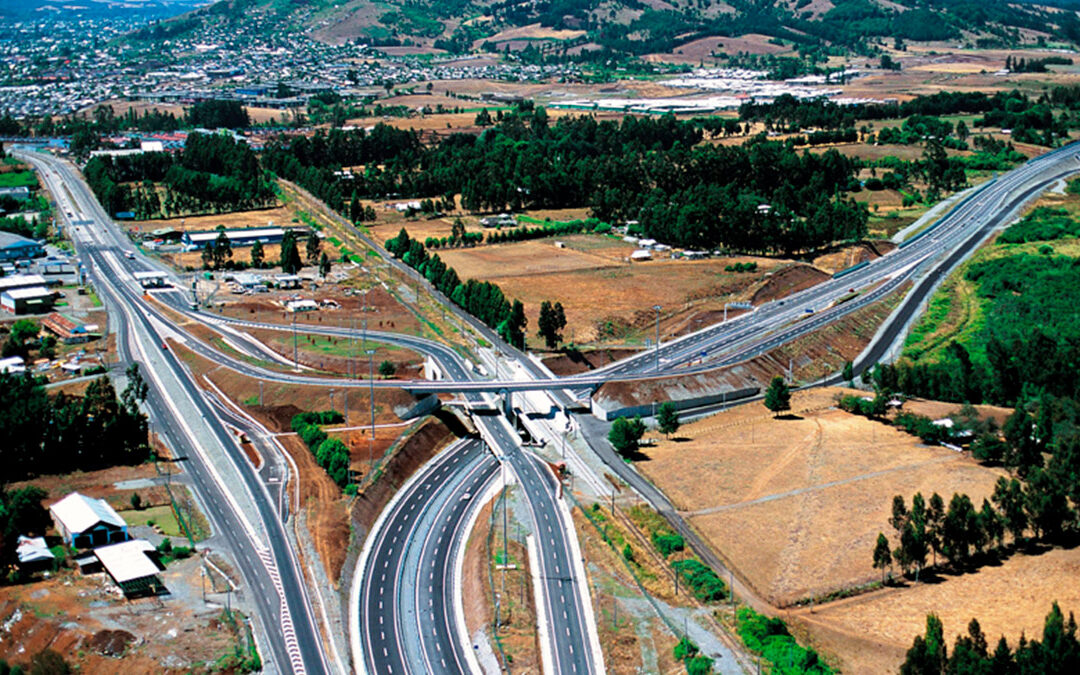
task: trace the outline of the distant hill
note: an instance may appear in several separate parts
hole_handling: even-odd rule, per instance
[[[761,34],[776,44],[833,53],[872,51],[874,41],[905,42],[946,41],[980,47],[1014,47],[1024,44],[1080,44],[1080,0],[1054,0],[1044,3],[971,0],[221,0],[210,6],[141,31],[138,37],[145,40],[225,29],[278,33],[302,31],[321,41],[338,43],[354,40],[375,45],[408,45],[464,53],[482,47],[518,50],[530,47],[563,50],[604,48],[632,55],[669,52],[701,38]]]

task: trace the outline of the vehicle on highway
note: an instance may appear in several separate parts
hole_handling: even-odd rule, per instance
[[[135,256],[134,252],[130,251],[126,251],[124,255],[128,259],[134,260]]]

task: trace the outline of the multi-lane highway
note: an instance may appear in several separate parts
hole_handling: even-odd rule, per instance
[[[374,673],[464,673],[473,670],[471,648],[459,638],[461,633],[454,609],[460,597],[453,586],[455,554],[467,536],[464,526],[471,511],[481,504],[471,496],[483,494],[498,474],[500,464],[480,440],[464,440],[448,448],[404,485],[373,528],[357,566],[357,577],[360,585],[351,614],[354,621],[358,668]]]
[[[715,367],[767,351],[875,301],[910,280],[925,294],[930,284],[1014,212],[1023,201],[1065,175],[1080,170],[1074,148],[1064,148],[1042,157],[984,186],[916,240],[864,267],[734,319],[660,346],[655,350],[585,375],[552,379],[527,359],[519,359],[533,380],[480,381],[462,358],[446,346],[418,338],[370,331],[369,339],[398,343],[436,358],[446,378],[440,382],[376,382],[376,386],[402,386],[418,391],[456,391],[477,402],[481,391],[582,388],[613,380],[655,375],[658,362],[663,374]],[[471,443],[445,453],[431,465],[381,522],[368,564],[375,572],[380,563],[398,571],[388,584],[376,587],[368,570],[355,587],[355,626],[362,643],[359,667],[377,672],[458,672],[464,656],[451,610],[450,557],[464,514],[475,505],[476,486],[490,481],[498,460]],[[553,672],[598,672],[603,667],[594,646],[595,629],[571,526],[564,508],[554,497],[557,487],[550,472],[520,447],[516,434],[503,417],[476,417],[485,440],[521,484],[536,535],[541,592],[538,604],[547,634],[545,661]],[[132,271],[119,254],[126,245],[69,165],[39,156],[26,157],[39,166],[58,200],[65,193],[77,216],[103,224],[82,236],[80,249],[108,297],[129,317],[139,358],[175,379],[176,392],[163,382],[151,397],[154,419],[173,436],[180,417],[159,416],[158,409],[169,411],[181,393],[213,428],[213,414],[171,354],[157,348],[164,336],[179,335],[163,313],[141,301],[137,293],[122,277]],[[369,387],[367,381],[329,380],[322,376],[271,370],[220,354],[192,339],[187,344],[248,375],[296,383]],[[170,305],[206,323],[253,327],[257,324],[188,312],[181,293],[174,293]],[[640,477],[615,457],[598,450],[603,460],[638,490]],[[204,490],[227,506],[234,498],[210,477]],[[302,325],[301,331],[334,335],[356,335],[346,329]],[[293,593],[293,603],[283,602],[276,618],[280,620],[295,603],[310,618],[305,599]],[[240,337],[254,357],[274,358],[252,339]],[[267,557],[256,545],[244,575],[259,576],[255,560]],[[262,487],[252,475],[245,475],[247,498],[252,499]],[[260,521],[273,520],[268,498],[266,510],[254,497]],[[230,442],[218,423],[219,444],[227,457]],[[834,306],[838,298],[860,291],[859,297]],[[267,606],[263,622],[273,626],[274,612]],[[428,571],[430,584],[423,584],[423,566],[436,566]],[[415,630],[423,638],[414,645],[407,639]],[[397,531],[410,535],[398,545],[394,538]],[[908,296],[911,315],[920,299]],[[901,314],[890,318],[898,326],[907,318]],[[264,328],[287,329],[281,325],[263,324]],[[440,533],[429,538],[433,525]]]
[[[131,269],[123,254],[128,248],[116,232],[102,224],[110,221],[70,165],[45,155],[29,152],[18,155],[38,168],[39,175],[71,220],[99,222],[98,227],[71,228],[73,242],[94,283],[110,311],[110,326],[115,328],[121,359],[141,363],[151,390],[146,405],[153,426],[183,460],[214,530],[229,544],[251,603],[255,610],[264,666],[270,671],[318,673],[330,670],[309,604],[303,577],[288,541],[274,501],[240,452],[238,445],[175,355],[163,347],[169,330],[147,312],[140,296],[130,287]]]

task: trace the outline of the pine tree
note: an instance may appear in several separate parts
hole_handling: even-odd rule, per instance
[[[260,240],[256,240],[253,244],[250,253],[251,261],[251,266],[254,268],[261,268],[265,259],[265,255],[264,248]]]
[[[319,273],[324,279],[330,273],[331,269],[331,263],[326,253],[325,252],[321,254],[319,264]]]
[[[661,404],[657,411],[657,421],[660,432],[668,436],[677,432],[681,425],[676,407],[673,402],[668,401]]]
[[[301,269],[302,265],[294,231],[287,230],[283,238],[281,245],[281,263],[282,271],[287,274],[295,274]]]
[[[787,384],[782,377],[776,375],[771,382],[764,396],[764,405],[775,414],[785,411],[790,410],[790,390]]]
[[[889,542],[884,533],[879,533],[873,553],[873,568],[882,570],[882,582],[884,585],[886,570],[892,565],[892,559]]]
[[[321,251],[321,241],[316,230],[312,229],[307,238],[305,244],[306,257],[309,264],[314,263],[319,260],[319,255]]]

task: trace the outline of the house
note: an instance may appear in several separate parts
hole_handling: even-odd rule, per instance
[[[652,260],[652,252],[646,249],[635,250],[630,256],[631,260],[639,262],[648,261]]]
[[[49,507],[50,514],[57,529],[66,542],[74,548],[93,548],[128,540],[127,524],[105,500],[87,497],[78,492],[74,492]]]
[[[157,574],[165,569],[158,559],[156,550],[147,540],[137,539],[94,548],[93,554],[100,562],[104,570],[123,592],[128,597],[139,595],[156,595],[166,589]]]
[[[300,287],[301,283],[301,279],[298,275],[292,274],[278,274],[274,276],[274,285],[281,289],[295,289]]]
[[[0,232],[0,261],[12,261],[20,259],[27,259],[40,257],[45,255],[44,247],[41,243],[10,232]]]
[[[92,335],[85,325],[59,312],[53,312],[42,319],[41,325],[46,330],[54,335],[65,345],[84,343],[90,340]]]
[[[290,312],[299,312],[316,311],[319,309],[319,305],[313,300],[308,299],[306,300],[303,299],[299,300],[294,300],[286,302],[286,309]]]
[[[0,359],[0,373],[6,373],[13,374],[24,373],[26,370],[24,359],[20,356],[13,356],[8,358]]]
[[[0,307],[14,314],[19,315],[33,313],[41,313],[50,311],[56,298],[56,293],[43,287],[34,287],[10,290],[0,293]]]
[[[496,228],[507,227],[513,227],[517,225],[516,219],[508,214],[504,213],[496,216],[485,217],[480,219],[480,225],[485,228],[498,227]]]
[[[21,201],[25,201],[29,199],[29,188],[26,186],[16,186],[14,187],[0,187],[0,197],[6,196]]]
[[[17,541],[16,553],[20,569],[27,571],[53,568],[52,567],[55,562],[55,557],[46,544],[44,537],[28,537],[20,535]]]

